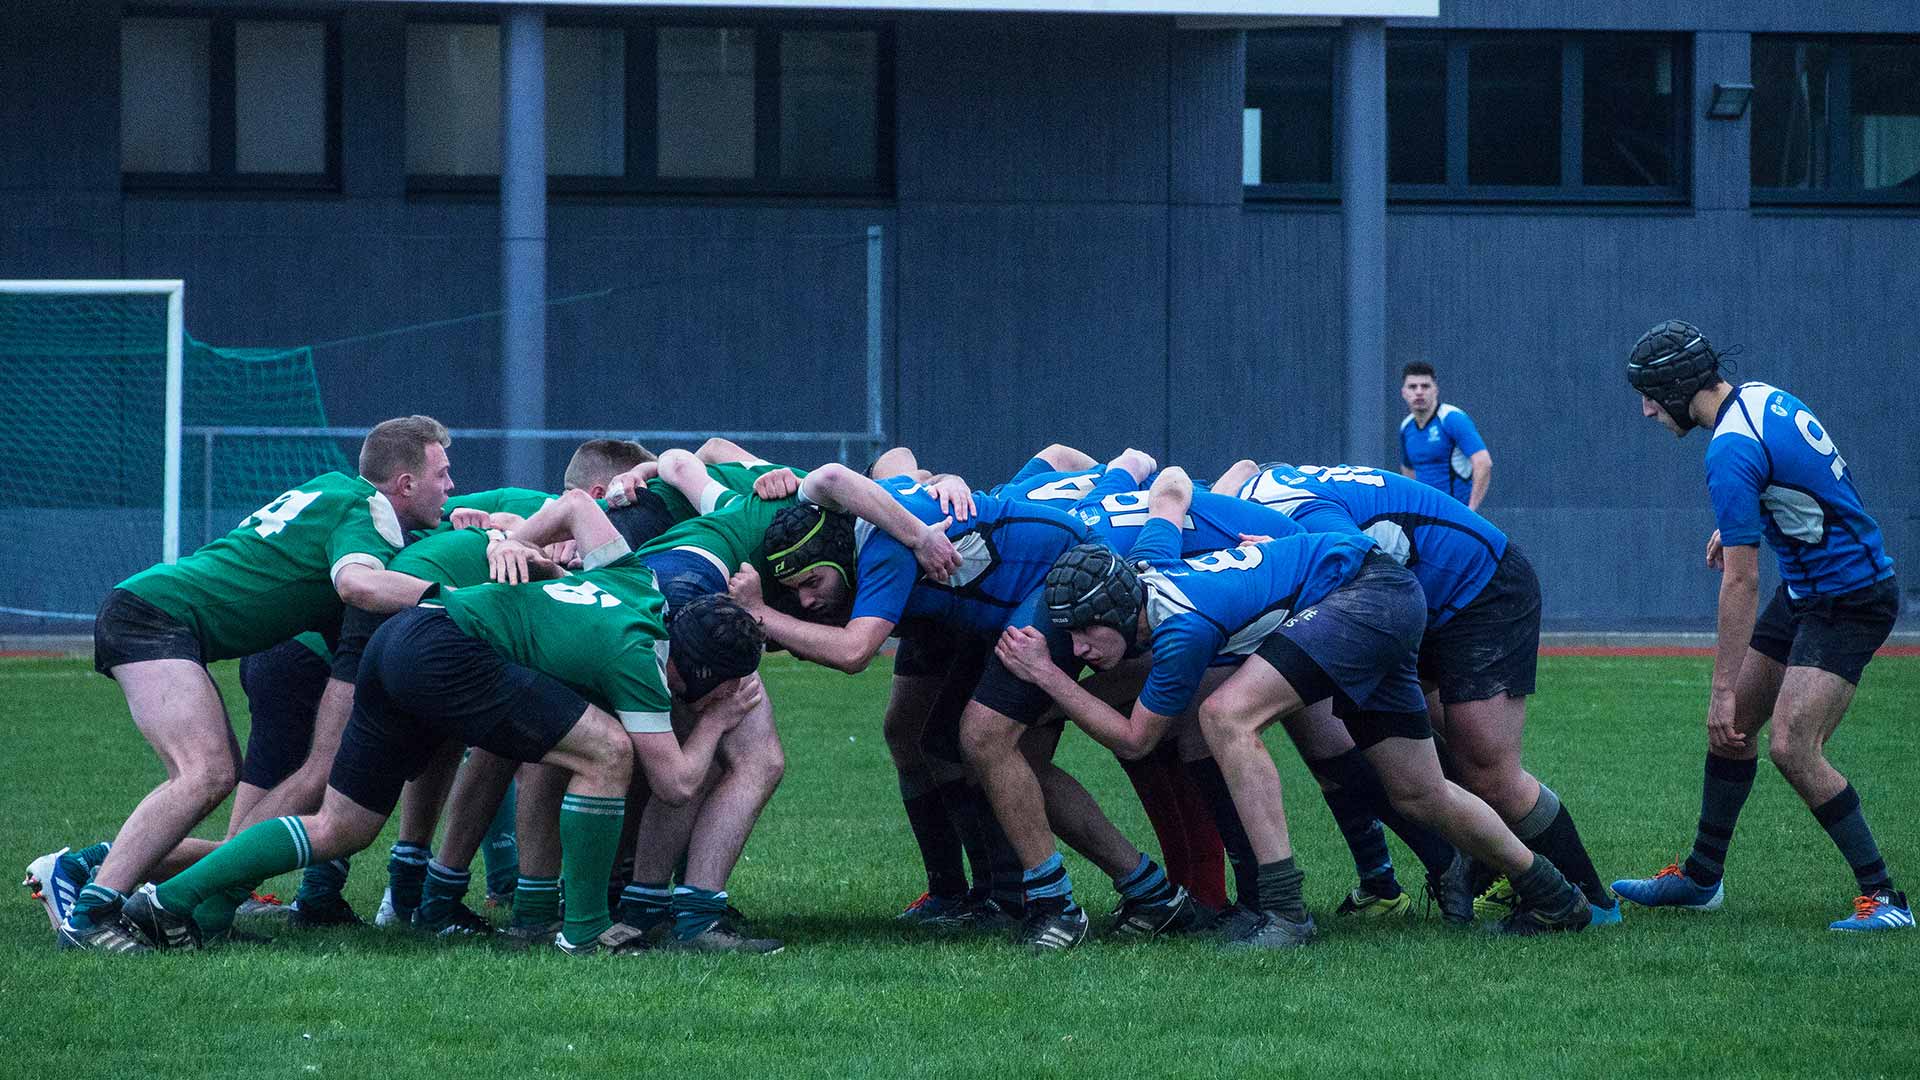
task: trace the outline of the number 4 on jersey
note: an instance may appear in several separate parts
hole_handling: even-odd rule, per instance
[[[252,525],[260,537],[270,537],[281,531],[320,496],[321,492],[304,492],[290,489],[240,523],[241,529]]]

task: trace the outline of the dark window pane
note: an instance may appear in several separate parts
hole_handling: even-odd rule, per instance
[[[1469,47],[1468,181],[1474,185],[1556,185],[1560,182],[1561,126],[1561,59],[1558,38],[1541,35],[1472,43]]]
[[[1248,37],[1244,177],[1248,184],[1330,183],[1333,176],[1333,77],[1332,38],[1324,33],[1250,33]]]
[[[1831,66],[1829,45],[1819,42],[1755,36],[1752,49],[1752,81],[1756,89],[1751,104],[1751,176],[1754,187],[1781,188],[1823,188],[1830,185],[1828,93]]]
[[[1443,184],[1446,179],[1446,42],[1439,40],[1396,40],[1388,36],[1387,59],[1388,180],[1394,184]]]
[[[210,169],[209,141],[210,25],[207,19],[126,18],[121,25],[121,140],[122,168],[124,172],[203,173]]]
[[[1663,186],[1675,183],[1674,144],[1674,57],[1671,43],[1591,38],[1584,43],[1583,180],[1588,185]]]
[[[625,171],[626,78],[625,34],[615,28],[548,26],[545,31],[547,163],[549,174],[565,176],[621,176]]]
[[[500,168],[500,42],[498,25],[434,23],[407,25],[405,88],[405,156],[407,171],[411,175],[497,176]]]
[[[1851,141],[1855,177],[1863,189],[1896,188],[1920,191],[1920,44],[1904,43],[1855,45],[1852,54]]]
[[[235,24],[235,129],[236,172],[248,173],[317,174],[326,172],[326,27],[320,23],[247,20]]]
[[[658,34],[657,155],[658,175],[668,178],[751,178],[755,173],[755,31],[735,28],[662,28]]]
[[[873,31],[788,31],[781,34],[780,172],[789,177],[872,179],[876,174],[878,36]]]

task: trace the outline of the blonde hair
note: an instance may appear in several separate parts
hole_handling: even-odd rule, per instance
[[[608,483],[616,476],[640,464],[656,460],[656,456],[638,442],[608,438],[586,440],[577,448],[565,470],[563,480],[565,487],[583,490]]]

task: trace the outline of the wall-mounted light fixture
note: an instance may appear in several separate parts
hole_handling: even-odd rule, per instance
[[[1717,83],[1713,85],[1711,98],[1705,115],[1710,119],[1737,120],[1744,116],[1748,108],[1754,89],[1751,83]]]

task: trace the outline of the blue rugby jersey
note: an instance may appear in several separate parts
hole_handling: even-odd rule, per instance
[[[1352,466],[1321,467],[1280,465],[1258,474],[1241,489],[1240,497],[1280,510],[1310,532],[1361,531],[1374,538],[1382,548],[1416,575],[1426,596],[1430,627],[1442,625],[1479,595],[1493,575],[1508,546],[1508,537],[1490,522],[1432,487],[1388,471]]]
[[[1464,503],[1470,496],[1472,479],[1471,456],[1487,448],[1468,414],[1455,406],[1442,403],[1425,426],[1418,424],[1411,413],[1404,417],[1399,428],[1404,463],[1414,470],[1416,480],[1433,487]]]
[[[975,494],[975,516],[949,525],[946,532],[961,557],[961,566],[944,585],[925,579],[912,552],[897,540],[863,521],[856,525],[857,552],[852,618],[879,617],[895,623],[916,620],[967,633],[988,634],[1003,629],[1016,608],[1043,583],[1046,573],[1063,552],[1086,538],[1085,526],[1061,510]],[[924,486],[904,476],[878,482],[924,523],[936,524],[947,516]]]
[[[1142,525],[1130,555],[1148,566],[1140,575],[1146,586],[1147,623],[1152,637],[1152,666],[1138,701],[1159,715],[1178,716],[1188,707],[1208,668],[1218,656],[1243,657],[1250,654],[1295,611],[1313,605],[1352,579],[1375,542],[1358,533],[1301,533],[1255,545],[1225,549],[1192,558],[1180,557],[1181,532],[1161,518]]]
[[[1304,528],[1282,513],[1239,498],[1196,490],[1182,526],[1180,555],[1190,556],[1239,546],[1243,534],[1277,538],[1301,533]],[[1120,555],[1128,555],[1136,545],[1141,529],[1149,519],[1148,495],[1125,469],[1110,468],[1081,501],[1074,504],[1070,512],[1087,526],[1095,537],[1111,545]]]
[[[1037,457],[1031,459],[1008,481],[985,492],[991,497],[1052,506],[1065,509],[1086,496],[1100,477],[1104,467],[1073,471],[1058,471],[1044,459]]]
[[[1706,453],[1707,479],[1717,524],[1724,546],[1757,545],[1763,537],[1777,556],[1781,578],[1793,598],[1844,594],[1893,576],[1893,561],[1886,553],[1879,526],[1865,509],[1832,438],[1803,402],[1783,390],[1758,381],[1740,384],[1721,406]]]

